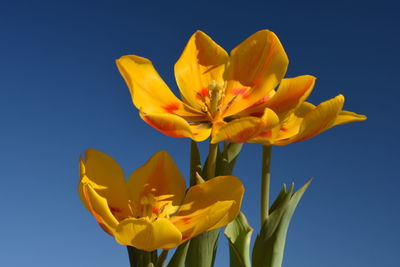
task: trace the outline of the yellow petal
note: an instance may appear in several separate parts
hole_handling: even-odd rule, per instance
[[[228,61],[228,55],[224,49],[217,44],[207,35],[200,31],[196,31],[192,36],[188,42],[181,56],[175,65],[175,77],[183,99],[188,104],[200,110],[202,106],[202,98],[208,96],[208,86],[212,80],[223,85],[224,81],[222,76],[225,69],[225,66]]]
[[[152,251],[159,248],[164,249],[170,249],[178,245],[181,240],[181,232],[168,220],[162,218],[152,222],[146,218],[142,218],[136,219],[132,217],[121,222],[117,227],[115,235],[116,240],[119,244],[132,246],[145,251]]]
[[[189,124],[186,120],[176,115],[170,114],[163,114],[149,113],[147,114],[141,113],[141,118],[154,128],[168,136],[175,137],[187,137],[192,139],[198,142],[203,141],[209,137],[211,130],[208,123],[197,123],[197,122]]]
[[[126,55],[117,60],[117,65],[120,72],[124,78],[130,90],[134,105],[142,112],[149,113],[169,113],[184,116],[191,116],[202,115],[201,113],[189,107],[183,103],[173,94],[154,68],[150,60],[142,57],[131,55]]]
[[[115,235],[115,230],[118,224],[118,221],[111,212],[108,206],[107,200],[101,196],[94,190],[90,184],[84,183],[81,186],[82,190],[86,203],[89,208],[89,210],[95,218],[96,220],[105,232],[111,235]]]
[[[182,234],[182,239],[181,243],[198,235],[204,232],[221,227],[229,223],[227,215],[234,205],[235,201],[231,200],[232,201],[218,201],[211,205],[201,209],[198,209],[188,215],[179,215],[171,217],[171,222],[177,227]]]
[[[238,46],[232,50],[230,63],[226,73],[226,78],[228,82],[224,104],[229,103],[234,98],[236,98],[231,105],[225,115],[227,116],[234,114],[250,106],[258,101],[276,87],[284,76],[286,72],[288,64],[288,58],[278,38],[273,32],[267,30],[263,30],[254,34],[248,38]]]
[[[175,212],[177,208],[183,201],[185,195],[186,185],[184,179],[173,160],[166,151],[159,151],[152,156],[144,165],[133,172],[128,181],[128,187],[130,198],[134,203],[140,204],[141,198],[150,194],[156,198],[162,196],[167,196],[162,199],[162,202],[168,202],[175,206],[175,210],[170,210],[171,213]]]
[[[279,135],[280,131],[280,125],[278,125],[274,127],[273,128],[262,131],[261,133],[254,137],[248,140],[247,142],[252,143],[259,143],[265,145],[273,145],[276,138]]]
[[[85,171],[85,167],[81,155],[79,159],[80,173],[80,181],[78,185],[78,193],[81,201],[84,205],[87,210],[90,211],[90,209],[89,204],[88,204],[84,195],[83,189],[83,185],[82,180],[85,175],[84,176]]]
[[[300,129],[297,139],[300,141],[310,138],[331,127],[336,119],[344,104],[344,95],[337,95],[336,97],[322,103],[316,107],[313,111],[309,113],[305,116]]]
[[[316,108],[316,106],[308,102],[303,102],[300,106],[283,121],[281,123],[280,127],[277,127],[279,131],[278,136],[273,139],[273,145],[286,145],[295,141],[305,116]]]
[[[80,160],[81,183],[88,183],[102,197],[106,199],[110,209],[117,218],[118,219],[122,219],[128,217],[130,214],[130,210],[128,206],[128,198],[126,184],[122,168],[115,162],[113,158],[102,152],[94,149],[89,149],[85,151],[85,161]]]
[[[348,123],[353,122],[359,121],[363,121],[367,119],[368,118],[364,115],[357,114],[353,112],[343,110],[343,111],[340,112],[335,121],[333,125],[334,126]]]
[[[188,235],[192,237],[202,232],[221,227],[227,224],[235,218],[239,212],[244,190],[243,185],[239,179],[233,176],[219,176],[197,185],[190,187],[187,193],[183,204],[176,215],[172,219],[173,223],[179,228],[182,229],[184,238]]]
[[[304,102],[311,92],[314,86],[316,78],[312,76],[308,75],[296,77],[295,78],[283,79],[276,93],[271,99],[265,103],[266,107],[272,109],[280,118],[284,118],[289,113],[293,111],[297,108]]]
[[[316,108],[309,112],[304,115],[304,119],[302,120],[298,134],[294,137],[286,141],[280,144],[287,144],[293,142],[299,142],[311,138],[328,129],[332,127],[335,121],[343,106],[344,102],[344,95],[339,95],[327,101],[320,103]]]
[[[228,140],[230,142],[238,143],[247,142],[248,140],[257,136],[262,132],[267,130],[275,126],[279,123],[279,119],[275,113],[271,110],[267,108],[261,118],[255,117],[246,117],[234,120],[221,126],[216,124],[214,129],[211,143],[217,143],[224,140]]]

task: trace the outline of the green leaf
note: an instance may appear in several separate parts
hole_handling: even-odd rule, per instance
[[[234,221],[227,225],[225,229],[224,233],[227,238],[229,242],[230,248],[230,267],[250,267],[250,245],[251,235],[253,230],[248,223],[246,218],[244,214],[240,212]]]
[[[190,240],[190,243],[186,259],[186,267],[209,267],[213,266],[216,252],[217,248],[217,242],[220,230],[221,229],[215,229],[204,233]]]
[[[287,192],[285,184],[280,193],[271,207],[269,216],[263,225],[259,234],[256,239],[253,250],[252,259],[252,263],[254,267],[281,267],[283,258],[286,237],[289,225],[294,212],[302,196],[311,182],[312,178],[306,184],[293,194],[294,184],[291,185]]]
[[[184,267],[187,253],[189,246],[190,240],[178,246],[175,252],[167,266],[170,267]]]
[[[218,145],[217,149],[216,164],[216,168],[215,177],[218,176],[224,175],[224,171],[222,161],[223,161],[223,157],[219,144]]]
[[[222,165],[224,170],[223,173],[224,175],[228,175],[232,174],[233,170],[234,167],[238,157],[243,145],[243,143],[224,143],[224,150],[222,154],[222,162],[221,167]]]

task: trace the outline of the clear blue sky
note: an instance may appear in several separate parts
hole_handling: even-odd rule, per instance
[[[398,139],[400,135],[398,102],[400,97],[398,80],[400,56],[399,5],[394,1],[225,1],[147,1],[69,1],[3,1],[0,5],[0,165],[1,175],[0,198],[1,219],[0,266],[81,267],[129,266],[126,250],[103,232],[80,202],[77,194],[79,154],[89,148],[96,148],[113,156],[123,167],[127,174],[142,164],[157,150],[168,150],[184,174],[188,174],[189,140],[166,137],[141,121],[131,101],[129,92],[117,70],[114,60],[125,54],[137,54],[151,59],[161,75],[176,93],[172,67],[193,31],[201,28],[228,51],[255,31],[268,28],[278,35],[290,59],[288,77],[309,74],[319,77],[310,102],[317,103],[341,93],[346,97],[345,109],[368,115],[368,121],[338,127],[308,141],[283,147],[274,147],[272,165],[272,189],[275,196],[282,183],[294,182],[298,187],[311,177],[315,178],[300,204],[291,224],[284,263],[284,267],[356,267],[398,266],[400,223],[398,190],[400,185]],[[258,229],[258,201],[260,145],[245,145],[235,172],[245,183],[246,189],[243,208],[253,226]],[[226,241],[221,239],[221,249],[216,266],[226,266]]]

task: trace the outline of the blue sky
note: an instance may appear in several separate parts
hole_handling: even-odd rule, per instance
[[[84,208],[77,195],[78,173],[78,157],[85,149],[94,148],[112,155],[124,168],[126,175],[140,166],[157,150],[168,150],[187,178],[189,140],[169,138],[154,130],[140,119],[131,101],[129,92],[115,66],[115,59],[125,54],[137,54],[151,59],[162,77],[177,92],[173,74],[173,66],[191,34],[198,29],[203,30],[228,51],[254,32],[268,28],[278,35],[290,59],[287,77],[310,74],[319,78],[309,101],[315,104],[341,93],[346,97],[345,109],[368,115],[368,121],[336,127],[308,141],[273,149],[272,170],[272,194],[276,195],[282,183],[302,185],[312,176],[314,181],[302,200],[290,225],[284,267],[355,267],[396,266],[400,222],[398,189],[400,185],[398,170],[399,161],[398,80],[400,56],[398,50],[400,46],[398,4],[394,1],[265,1],[205,1],[193,3],[186,1],[83,1],[64,1],[3,1],[0,5],[0,123],[0,165],[1,175],[0,198],[1,218],[0,265],[5,266],[128,266],[126,250],[103,232]],[[234,173],[243,180],[246,187],[243,209],[254,228],[258,229],[258,199],[261,146],[246,143]],[[221,237],[221,247],[216,266],[227,266],[226,241]]]

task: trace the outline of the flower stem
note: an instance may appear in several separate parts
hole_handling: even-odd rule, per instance
[[[131,246],[127,246],[128,253],[130,265],[132,267],[137,267],[139,266],[140,258],[141,251],[137,249],[136,248]]]
[[[218,143],[216,144],[211,144],[210,142],[209,151],[207,162],[207,175],[206,180],[208,180],[215,177],[216,163],[218,148]]]
[[[196,142],[192,140],[191,140],[190,159],[190,186],[192,186],[196,185],[196,173],[197,173],[201,174],[201,170],[202,168],[200,159],[200,155],[198,147]]]
[[[262,165],[262,173],[261,177],[262,181],[261,190],[261,203],[260,207],[261,207],[260,211],[261,227],[268,218],[269,214],[269,203],[270,181],[270,172],[271,156],[271,152],[272,146],[265,146],[267,145],[263,146]]]
[[[161,267],[165,266],[165,262],[168,254],[168,250],[162,250],[161,254],[160,255],[157,259],[156,262],[155,267]]]
[[[147,252],[143,252],[143,262],[144,266],[151,266],[151,265],[153,262],[153,256],[154,258],[153,252],[149,252],[145,251]]]

